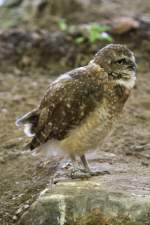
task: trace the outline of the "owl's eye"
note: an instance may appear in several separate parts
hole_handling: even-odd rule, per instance
[[[125,58],[123,58],[116,61],[117,64],[123,64],[121,65],[126,64],[127,64],[127,62]]]

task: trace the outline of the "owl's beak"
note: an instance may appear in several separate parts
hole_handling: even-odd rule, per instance
[[[136,71],[137,65],[135,62],[130,62],[129,67],[128,65],[128,69],[133,70],[131,71]]]

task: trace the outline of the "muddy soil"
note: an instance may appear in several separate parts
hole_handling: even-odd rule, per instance
[[[0,224],[5,225],[11,225],[16,224],[23,212],[29,208],[31,204],[38,196],[41,190],[43,190],[50,182],[53,175],[61,169],[63,156],[60,154],[56,155],[52,155],[48,158],[44,154],[40,155],[26,151],[24,151],[23,147],[29,140],[24,135],[22,131],[15,126],[15,121],[18,116],[34,108],[40,99],[52,78],[48,75],[26,76],[21,76],[11,73],[0,74],[0,154]],[[150,180],[149,174],[150,166],[150,73],[141,62],[137,77],[137,84],[130,98],[125,107],[124,112],[112,135],[101,148],[97,149],[94,155],[89,155],[89,160],[92,165],[101,166],[110,169],[109,164],[114,167],[113,173],[119,176],[123,173],[128,173],[129,177],[126,181],[124,180],[122,184],[125,189],[127,185],[130,185],[129,179],[136,179],[138,177],[136,189],[140,188],[144,191],[147,186],[146,194],[150,194],[150,190],[149,186]],[[148,60],[143,63],[149,64]],[[109,0],[107,4],[109,9]],[[66,172],[65,168],[61,170]],[[123,14],[127,15],[127,11]]]

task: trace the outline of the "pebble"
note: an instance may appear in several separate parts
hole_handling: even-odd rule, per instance
[[[7,161],[3,158],[5,157],[0,157],[0,163],[3,164]]]
[[[23,207],[24,209],[28,209],[29,208],[29,204],[25,204]]]
[[[18,219],[16,215],[15,216],[14,215],[12,219],[15,221]]]

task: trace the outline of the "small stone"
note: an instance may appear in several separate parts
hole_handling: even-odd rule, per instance
[[[18,219],[16,215],[14,215],[12,219],[15,221]]]
[[[1,111],[3,113],[8,113],[8,110],[6,108],[2,108]]]
[[[15,75],[21,75],[22,72],[20,72],[22,71],[17,68],[14,68],[14,71],[13,71]]]
[[[115,34],[116,33],[120,34],[125,33],[133,29],[137,29],[139,26],[139,22],[133,18],[127,17],[123,17],[115,19],[113,23],[113,28],[112,30]]]
[[[17,196],[19,198],[20,198],[25,194],[23,193],[22,193]]]
[[[31,58],[27,56],[24,56],[22,59],[22,63],[25,67],[26,66],[30,65],[31,61]]]
[[[18,215],[23,211],[23,208],[21,206],[16,212],[15,214]]]
[[[0,159],[0,163],[3,164],[5,163],[5,161],[4,157],[1,156]]]
[[[140,163],[144,166],[148,167],[149,165],[149,163],[143,161]]]
[[[23,207],[24,209],[28,209],[29,208],[29,204],[25,204]]]

